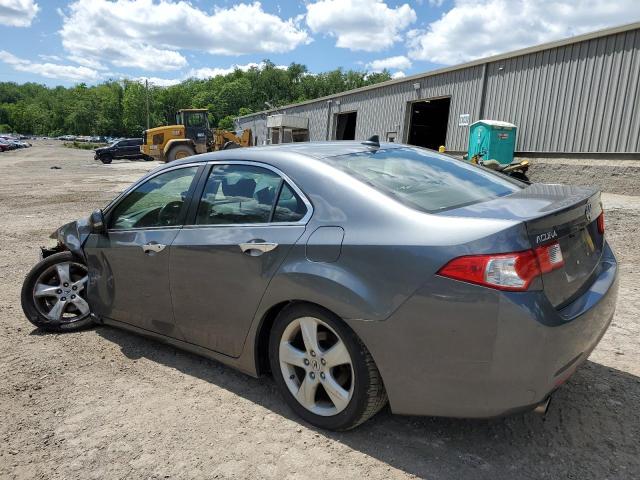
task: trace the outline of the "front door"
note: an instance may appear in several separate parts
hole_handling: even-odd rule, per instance
[[[123,197],[106,215],[109,231],[105,234],[91,234],[84,247],[88,260],[89,276],[88,299],[95,314],[148,330],[178,338],[182,337],[174,326],[168,275],[169,248],[178,233],[186,214],[187,204],[192,192],[195,177],[199,167],[187,166],[163,172],[147,180]]]
[[[172,296],[176,322],[189,342],[235,357],[240,355],[248,331],[262,296],[270,281],[291,248],[302,234],[310,212],[308,202],[275,171],[265,166],[235,163],[214,165],[207,179],[192,225],[182,228],[172,244],[169,265]]]

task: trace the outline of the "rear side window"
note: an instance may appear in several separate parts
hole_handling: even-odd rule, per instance
[[[301,220],[307,212],[307,208],[299,196],[284,182],[275,209],[272,222],[295,222]]]
[[[325,158],[324,161],[389,196],[412,208],[429,213],[433,213],[481,202],[508,195],[523,188],[523,184],[510,180],[503,176],[459,160],[418,148],[391,148]]]
[[[247,224],[277,222],[295,222],[303,218],[307,211],[304,203],[279,175],[272,171],[264,168],[251,165],[232,164],[214,166],[205,185],[197,213],[196,224],[202,225],[239,224]]]

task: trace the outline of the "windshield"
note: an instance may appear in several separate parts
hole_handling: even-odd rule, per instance
[[[406,147],[377,150],[325,158],[324,161],[410,207],[429,213],[433,213],[493,199],[511,194],[522,189],[525,185],[504,176],[456,159],[423,149]]]

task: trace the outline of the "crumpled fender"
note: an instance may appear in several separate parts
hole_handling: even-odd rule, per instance
[[[70,222],[60,227],[50,235],[50,238],[58,240],[57,243],[81,258],[85,259],[85,255],[83,250],[83,246],[90,233],[89,217]]]

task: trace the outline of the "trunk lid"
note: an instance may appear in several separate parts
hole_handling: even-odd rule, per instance
[[[532,248],[542,247],[558,241],[564,261],[563,266],[542,275],[543,290],[554,307],[561,308],[569,303],[589,287],[592,282],[603,251],[604,236],[598,229],[597,220],[602,211],[599,191],[595,188],[560,185],[540,184],[533,184],[516,193],[489,201],[475,204],[441,213],[445,216],[506,219],[522,221],[525,225]]]

